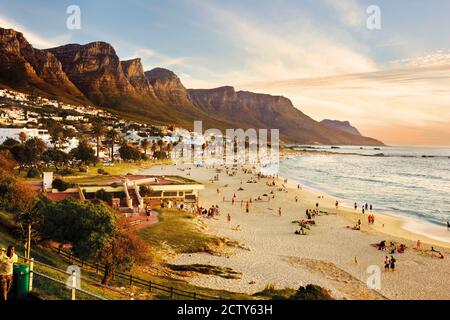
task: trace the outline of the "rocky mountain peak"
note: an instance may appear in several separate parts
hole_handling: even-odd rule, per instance
[[[158,98],[167,103],[170,103],[179,106],[192,106],[192,102],[186,89],[177,75],[173,72],[169,70],[162,68],[155,68],[151,70],[144,73],[151,84]]]
[[[340,130],[354,135],[361,136],[362,136],[360,132],[356,128],[351,125],[349,121],[343,121],[335,120],[325,119],[320,122],[320,123],[326,126]]]

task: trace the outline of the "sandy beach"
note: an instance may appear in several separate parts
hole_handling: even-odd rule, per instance
[[[164,167],[156,166],[141,172],[147,174],[172,174],[189,177],[205,184],[205,188],[200,195],[200,206],[208,208],[212,205],[220,205],[220,216],[211,219],[203,218],[208,228],[205,232],[238,241],[249,250],[234,248],[226,256],[214,256],[206,253],[178,255],[171,263],[176,264],[206,264],[227,267],[242,273],[241,279],[226,279],[215,276],[196,276],[185,279],[196,285],[239,292],[254,293],[271,284],[278,288],[289,287],[294,288],[311,283],[326,287],[336,299],[450,299],[450,233],[444,228],[437,227],[438,236],[433,238],[414,232],[418,228],[402,218],[375,212],[375,224],[368,225],[367,214],[363,215],[359,209],[335,207],[336,199],[303,187],[299,190],[294,182],[287,180],[286,189],[280,188],[284,181],[276,180],[276,186],[268,186],[267,182],[274,179],[262,178],[256,183],[246,183],[255,177],[255,173],[245,173],[239,168],[236,175],[230,176],[223,172],[219,174],[219,181],[210,181],[217,172],[211,168],[195,168],[190,165],[177,166],[169,165]],[[404,253],[395,253],[396,267],[394,272],[385,272],[383,263],[385,256],[391,256],[388,252],[379,250],[370,245],[383,240],[406,244],[407,248]],[[292,221],[306,218],[305,209],[313,209],[318,201],[320,211],[327,212],[315,218],[316,225],[311,227],[306,236],[293,233],[300,228]],[[381,289],[370,290],[366,284],[370,274],[366,272],[369,266],[379,266],[381,273]],[[268,200],[264,196],[262,201],[253,201],[248,214],[245,209],[245,202],[250,198],[254,199],[265,194],[272,196],[271,191],[276,198]],[[360,218],[362,224],[360,232],[346,227],[355,225]],[[441,259],[430,251],[432,245],[446,257]],[[412,249],[420,238],[422,251]],[[234,205],[230,202],[235,193],[236,197]],[[231,222],[226,221],[228,212],[231,216]],[[241,199],[244,204],[241,208]]]

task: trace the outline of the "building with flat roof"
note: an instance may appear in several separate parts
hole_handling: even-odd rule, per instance
[[[66,198],[71,198],[83,200],[96,199],[99,191],[101,190],[105,193],[110,195],[111,201],[110,205],[114,208],[123,211],[128,211],[139,212],[145,209],[147,205],[156,205],[162,202],[172,205],[182,203],[188,207],[198,204],[199,192],[204,189],[204,185],[193,180],[178,176],[133,175],[128,175],[124,176],[103,176],[93,177],[91,181],[84,181],[79,183],[75,183],[69,188],[63,191],[60,191],[54,188],[47,188],[44,193],[51,199],[55,201],[60,201]]]

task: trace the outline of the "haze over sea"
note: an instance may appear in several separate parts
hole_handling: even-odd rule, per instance
[[[305,186],[315,189],[341,199],[347,206],[352,206],[355,201],[358,205],[358,210],[361,210],[361,205],[366,203],[373,204],[374,210],[409,217],[446,227],[446,222],[450,220],[450,148],[382,147],[377,150],[373,147],[342,146],[338,148],[327,146],[299,146],[297,150],[312,149],[319,151],[328,151],[321,154],[309,154],[284,160],[280,164],[279,175],[296,181]],[[385,156],[373,156],[382,152]],[[342,154],[328,154],[330,152]]]

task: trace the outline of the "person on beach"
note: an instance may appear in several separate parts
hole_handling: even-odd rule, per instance
[[[1,250],[0,257],[0,285],[1,295],[0,299],[7,300],[8,293],[11,289],[13,280],[13,267],[14,263],[17,263],[18,259],[17,255],[15,254],[15,250],[14,246],[10,245],[6,251],[3,247]]]
[[[280,218],[282,214],[282,211],[281,206],[278,211]]]
[[[357,210],[357,203],[355,201],[354,206],[354,210]]]
[[[246,205],[246,213],[249,213],[249,203],[247,200]]]
[[[420,250],[421,248],[421,244],[420,240],[417,240],[416,247],[417,250]]]
[[[339,203],[337,200],[335,203],[336,211],[338,209]]]
[[[390,269],[393,271],[395,271],[395,264],[396,260],[391,254],[390,263]]]
[[[318,212],[319,204],[319,203],[316,203],[316,209]]]
[[[295,196],[295,202],[298,203],[298,196]]]
[[[448,220],[447,222],[447,228],[449,232],[450,230],[450,223]]]
[[[229,212],[227,215],[227,219],[228,223],[231,223],[231,216]]]
[[[368,204],[366,202],[365,206],[365,210],[368,210]]]
[[[390,261],[388,256],[386,256],[384,262],[384,267],[385,271],[389,271],[390,265]]]
[[[365,214],[365,210],[363,206],[362,210],[362,214]]]
[[[372,211],[373,207],[371,203],[370,206],[370,211]]]

